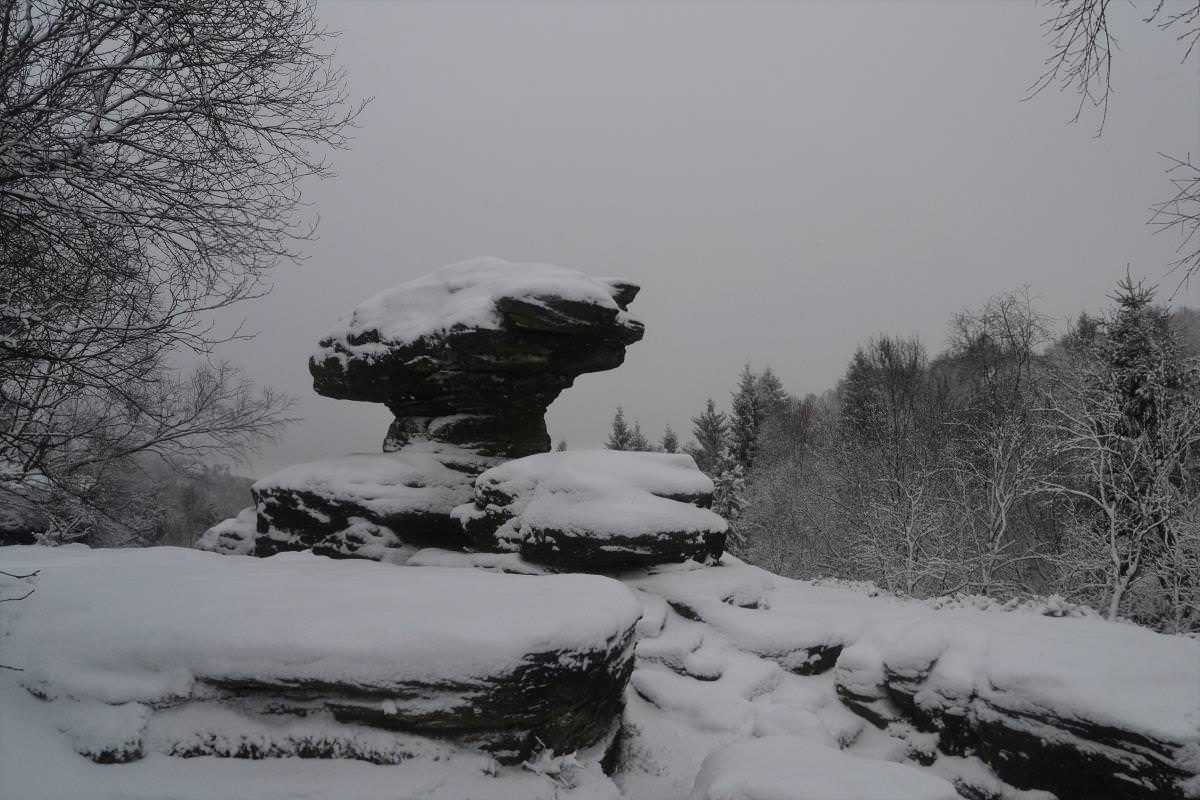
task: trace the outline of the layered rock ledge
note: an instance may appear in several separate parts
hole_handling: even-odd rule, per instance
[[[899,720],[935,737],[943,754],[977,756],[1008,783],[1018,788],[1049,790],[1061,798],[1104,797],[1155,800],[1200,796],[1200,642],[1190,638],[1165,636],[1131,625],[1118,625],[1096,619],[1067,619],[1018,613],[1006,614],[956,610],[893,620],[876,626],[838,657],[835,674],[837,692],[845,704],[881,728]]]
[[[466,544],[462,529],[450,516],[451,510],[471,497],[476,476],[498,461],[465,449],[428,442],[415,443],[398,452],[354,455],[291,466],[255,482],[251,489],[257,511],[257,535],[253,554],[262,556],[285,550],[310,549],[321,555],[366,557],[381,560],[396,560],[405,549],[428,546],[459,550]]]
[[[728,523],[706,507],[711,504],[713,485],[688,455],[600,450],[545,453],[511,461],[486,471],[476,479],[473,502],[458,507],[453,514],[462,525],[471,546],[483,551],[516,551],[529,561],[569,570],[598,571],[692,560],[716,561],[724,550]]]
[[[77,750],[98,762],[129,761],[157,748],[185,755],[267,755],[295,750],[310,755],[362,757],[383,762],[432,746],[367,730],[440,739],[484,749],[504,763],[522,760],[539,750],[567,753],[598,743],[611,733],[623,706],[623,692],[633,666],[634,628],[641,611],[630,591],[615,580],[589,575],[521,576],[432,567],[405,569],[358,560],[336,561],[290,552],[270,559],[234,559],[179,549],[93,551],[82,548],[10,548],[6,561],[42,570],[43,577],[5,642],[5,662],[22,667],[21,681],[30,692],[58,705],[71,724]],[[268,719],[279,740],[254,743],[245,731],[262,730]],[[153,597],[172,599],[170,609],[146,607]],[[220,741],[201,735],[208,726],[228,732]]]

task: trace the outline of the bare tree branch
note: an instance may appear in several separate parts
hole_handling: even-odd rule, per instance
[[[59,491],[91,502],[111,471],[120,472],[149,455],[176,465],[212,454],[240,455],[287,423],[288,398],[252,387],[233,367],[208,361],[188,376],[179,376],[172,361],[183,351],[207,357],[217,344],[246,337],[241,330],[217,331],[212,312],[264,294],[270,270],[280,261],[299,258],[298,244],[314,233],[299,195],[302,180],[331,175],[324,154],[347,145],[347,133],[363,105],[348,103],[343,72],[332,63],[330,33],[320,26],[312,0],[221,0],[200,4],[178,0],[12,0],[0,3],[0,447],[6,472],[39,477]]]

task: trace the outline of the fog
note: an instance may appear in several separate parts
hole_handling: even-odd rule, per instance
[[[646,336],[617,371],[585,376],[550,409],[551,435],[575,448],[601,444],[617,404],[654,439],[668,422],[684,437],[707,395],[725,406],[741,365],[772,366],[793,393],[820,392],[836,384],[857,344],[879,331],[918,335],[933,353],[943,347],[951,314],[1028,283],[1042,311],[1060,320],[1100,307],[1126,269],[1173,292],[1177,277],[1165,275],[1179,240],[1146,225],[1150,205],[1171,193],[1162,153],[1200,152],[1200,81],[1171,36],[1138,21],[1139,9],[1112,5],[1118,41],[1111,110],[1101,138],[1095,112],[1070,125],[1078,97],[1053,90],[1024,101],[1049,51],[1040,26],[1046,12],[1031,3],[384,3],[324,2],[320,14],[341,36],[336,46],[355,96],[372,96],[350,151],[333,154],[338,179],[306,186],[305,199],[320,218],[319,240],[306,245],[303,264],[279,266],[270,295],[237,309],[259,336],[220,351],[259,381],[295,395],[301,421],[241,470],[257,475],[292,462],[378,449],[390,416],[384,407],[322,399],[312,392],[305,359],[321,334],[367,295],[476,254],[550,262],[592,273],[626,277],[644,288],[631,310],[646,323]],[[1174,300],[1197,304],[1195,283]]]

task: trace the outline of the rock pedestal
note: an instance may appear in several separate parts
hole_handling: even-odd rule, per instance
[[[248,511],[207,530],[197,547],[229,554],[276,555],[275,564],[308,564],[290,550],[403,563],[420,560],[416,549],[509,551],[556,570],[585,572],[720,557],[728,525],[709,509],[713,487],[689,456],[649,453],[552,453],[544,418],[548,405],[581,374],[615,368],[644,328],[626,312],[638,289],[635,285],[541,264],[514,264],[491,258],[458,263],[374,296],[337,323],[308,362],[317,392],[328,397],[385,404],[394,416],[381,451],[291,466],[253,484],[253,529]],[[543,750],[563,755],[601,744],[615,730],[634,663],[634,635],[640,609],[627,589],[613,580],[589,575],[484,575],[476,571],[417,566],[395,574],[368,564],[340,564],[364,584],[344,587],[370,616],[368,626],[346,614],[300,614],[303,625],[256,631],[252,612],[236,622],[230,643],[219,626],[203,633],[229,649],[296,634],[300,641],[279,641],[252,673],[191,670],[205,684],[155,725],[183,729],[185,736],[157,736],[162,753],[191,755],[346,755],[389,763],[409,757],[412,741],[378,739],[378,730],[432,737],[486,749],[504,763],[524,760]],[[203,720],[241,714],[231,728],[254,731],[261,709],[295,718],[268,740],[210,735]],[[346,642],[337,626],[348,621],[347,630],[392,630],[386,640]],[[151,727],[138,720],[122,751],[139,758]],[[296,590],[296,582],[267,575],[277,589]],[[309,632],[314,619],[326,619],[329,630]],[[329,678],[328,661],[350,666]],[[338,725],[317,730],[314,722],[328,716]],[[302,588],[307,603],[320,588]],[[369,598],[369,583],[384,594]]]
[[[398,450],[412,441],[427,440],[467,447],[489,456],[517,457],[550,450],[544,415],[550,403],[581,374],[615,368],[623,362],[626,347],[642,338],[644,326],[626,313],[639,288],[624,281],[591,278],[579,272],[541,264],[516,264],[486,257],[452,265],[368,299],[344,318],[323,338],[309,363],[316,392],[328,397],[386,404],[395,417],[385,440],[384,450]]]
[[[549,404],[582,373],[611,369],[623,363],[625,347],[643,337],[643,326],[626,312],[639,288],[621,280],[592,278],[577,271],[546,265],[482,258],[448,266],[365,300],[323,337],[309,362],[316,392],[328,397],[385,404],[395,416],[383,440],[382,454],[364,454],[294,466],[260,480],[252,489],[257,512],[257,533],[252,549],[234,540],[232,526],[204,537],[199,546],[224,552],[250,552],[265,556],[284,550],[308,550],[327,555],[389,559],[416,545],[461,549],[468,544],[461,526],[449,516],[453,508],[471,500],[476,476],[501,461],[550,450],[544,416]]]

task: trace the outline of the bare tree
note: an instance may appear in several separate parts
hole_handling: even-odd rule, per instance
[[[1163,628],[1168,632],[1177,633],[1200,630],[1200,486],[1194,485],[1185,497],[1185,506],[1169,533],[1163,556],[1153,571],[1154,585],[1161,587],[1162,607],[1155,616],[1164,622]]]
[[[1113,6],[1124,7],[1109,0],[1043,0],[1052,11],[1043,28],[1052,51],[1044,63],[1044,70],[1031,87],[1031,97],[1052,86],[1075,93],[1080,97],[1072,121],[1078,121],[1087,107],[1100,109],[1097,137],[1101,134],[1107,119],[1113,88],[1113,61],[1118,48],[1110,13]],[[1181,274],[1180,287],[1184,286],[1200,269],[1200,169],[1190,154],[1181,157],[1163,154],[1169,163],[1167,171],[1175,190],[1170,198],[1152,206],[1150,222],[1161,231],[1176,230],[1180,237],[1178,256],[1171,268]],[[1142,20],[1174,35],[1183,49],[1181,60],[1185,62],[1195,53],[1200,42],[1200,0],[1189,0],[1169,4],[1164,0],[1159,0]]]
[[[1034,407],[1042,370],[1037,350],[1051,339],[1048,320],[1036,311],[1027,287],[990,298],[979,311],[956,314],[950,336],[951,351],[942,362],[955,370],[961,398],[953,433],[957,445],[948,457],[950,501],[958,508],[957,523],[966,538],[967,558],[975,563],[971,588],[986,595],[1000,589],[1025,589],[1018,577],[1022,566],[1038,557],[1039,542],[1030,530],[1019,536],[1019,510],[1039,493],[1048,453],[1045,437],[1037,433]]]
[[[309,0],[218,0],[200,4],[175,0],[6,0],[0,4],[0,453],[20,474],[39,475],[61,491],[88,498],[109,468],[121,469],[148,453],[175,463],[211,452],[235,453],[278,430],[289,401],[270,392],[258,393],[228,365],[210,363],[183,377],[174,366],[181,351],[208,355],[216,344],[242,336],[240,330],[217,331],[211,312],[266,292],[269,272],[280,261],[298,257],[297,244],[313,232],[302,213],[300,181],[330,175],[323,153],[346,145],[345,131],[362,107],[347,104],[343,74],[330,62],[330,34],[321,27]]]
[[[1066,578],[1078,580],[1080,592],[1102,595],[1107,616],[1114,617],[1123,611],[1131,592],[1148,572],[1157,572],[1162,587],[1174,579],[1170,560],[1182,556],[1189,545],[1189,518],[1200,482],[1200,366],[1181,355],[1165,309],[1152,305],[1153,291],[1125,279],[1114,296],[1118,307],[1094,343],[1074,356],[1045,404],[1050,417],[1046,430],[1061,458],[1061,472],[1042,481],[1048,490],[1073,500],[1069,547],[1065,550]]]

